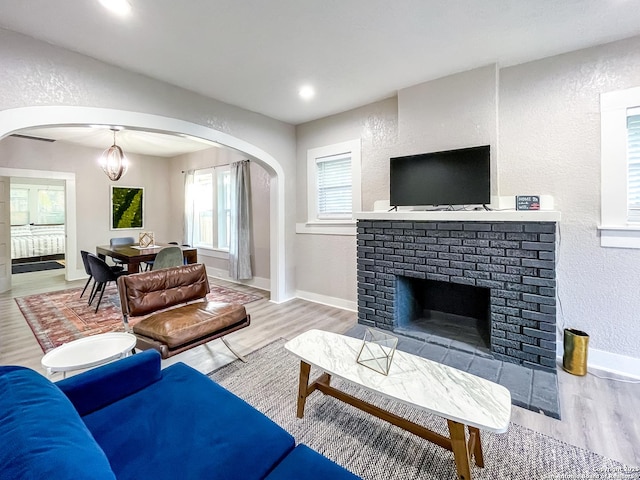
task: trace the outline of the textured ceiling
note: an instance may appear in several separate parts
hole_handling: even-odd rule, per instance
[[[502,67],[640,34],[640,8],[636,0],[241,0],[129,0],[133,9],[126,19],[107,12],[96,0],[0,0],[0,26],[75,51],[295,125],[395,95],[396,90],[435,78],[497,62]],[[301,101],[296,92],[305,82],[313,85],[318,93],[311,101]]]

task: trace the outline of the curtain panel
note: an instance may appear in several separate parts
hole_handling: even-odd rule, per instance
[[[249,160],[231,163],[231,183],[232,187],[231,200],[231,220],[229,252],[229,274],[232,279],[239,280],[252,279],[250,252],[251,225],[249,196],[250,192]]]

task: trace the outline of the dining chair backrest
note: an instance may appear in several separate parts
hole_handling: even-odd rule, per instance
[[[89,253],[87,256],[91,274],[95,280],[99,283],[104,283],[117,280],[117,276],[105,261],[94,255]]]
[[[81,255],[85,271],[86,274],[90,276],[92,275],[88,259],[88,257],[90,254],[89,252],[82,250],[81,251]]]
[[[116,237],[110,239],[110,246],[114,246],[131,245],[135,243],[135,241],[133,237]]]
[[[152,270],[156,270],[178,266],[183,265],[183,256],[182,249],[177,246],[173,246],[169,247],[166,247],[160,250],[157,254],[155,258],[154,262],[152,266]]]

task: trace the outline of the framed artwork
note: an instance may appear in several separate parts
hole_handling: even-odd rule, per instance
[[[143,228],[143,211],[144,191],[144,187],[123,187],[111,185],[111,230],[124,229],[139,229]]]

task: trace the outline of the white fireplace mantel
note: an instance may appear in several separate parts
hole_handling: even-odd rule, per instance
[[[551,210],[526,211],[510,210],[475,210],[473,211],[394,211],[390,212],[384,211],[356,212],[353,217],[357,220],[376,220],[419,221],[466,221],[481,222],[486,221],[511,222],[559,222],[561,215],[559,211]]]

